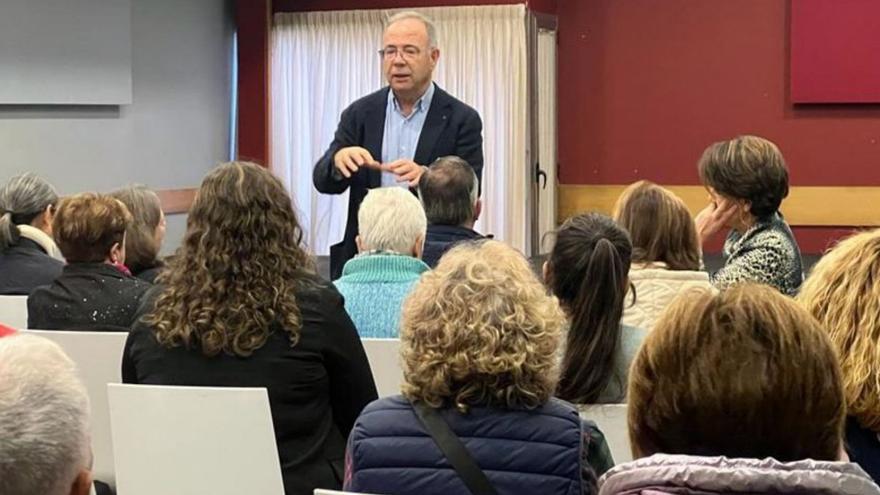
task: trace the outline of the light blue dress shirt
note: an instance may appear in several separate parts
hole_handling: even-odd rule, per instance
[[[393,92],[389,89],[382,148],[382,162],[387,164],[399,159],[413,160],[419,138],[432,102],[435,86],[433,81],[426,91],[414,106],[412,113],[408,116],[403,115]],[[398,182],[395,174],[382,171],[381,187],[408,187],[407,182]]]

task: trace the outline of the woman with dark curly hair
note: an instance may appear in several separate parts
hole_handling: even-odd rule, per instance
[[[123,381],[129,383],[204,386],[266,387],[269,395],[286,494],[311,494],[315,488],[340,488],[342,483],[345,440],[362,408],[378,396],[363,346],[336,290],[316,275],[312,261],[301,245],[302,232],[284,187],[270,172],[254,164],[235,162],[220,166],[205,177],[190,211],[184,242],[168,265],[163,285],[153,288],[141,310],[144,314],[130,333],[123,358]]]
[[[706,149],[698,164],[700,180],[710,193],[711,202],[695,219],[702,243],[725,228],[730,229],[723,250],[725,265],[712,276],[712,282],[719,290],[741,282],[752,282],[770,285],[786,295],[795,295],[803,282],[802,262],[799,247],[791,230],[779,211],[780,205],[789,192],[789,174],[783,157],[777,146],[769,140],[755,136],[740,136],[731,140],[715,143]]]
[[[604,439],[594,424],[582,422],[574,406],[553,397],[558,377],[558,348],[566,319],[555,297],[549,296],[521,253],[497,241],[459,244],[442,257],[435,270],[425,273],[404,304],[401,326],[401,357],[404,379],[403,396],[390,396],[369,405],[360,416],[350,437],[347,454],[346,489],[359,492],[403,495],[469,493],[464,476],[432,437],[426,425],[430,417],[445,423],[453,436],[457,437],[497,494],[570,494],[595,493],[596,476],[612,465]]]

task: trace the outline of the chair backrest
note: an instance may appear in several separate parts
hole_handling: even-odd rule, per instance
[[[91,424],[92,446],[94,458],[93,477],[113,486],[115,481],[108,401],[107,400],[107,383],[121,383],[121,362],[125,343],[128,334],[123,332],[92,332],[23,330],[23,332],[40,336],[53,341],[59,345],[75,363],[88,392],[91,405]]]
[[[399,394],[403,380],[399,353],[400,339],[362,339],[363,343],[378,390],[378,395],[382,397]]]
[[[11,295],[0,295],[0,323],[16,329],[23,329],[27,328],[28,313],[27,308],[27,296]]]
[[[284,495],[284,488],[266,388],[216,388],[109,384],[108,393],[115,460],[117,492],[121,495],[203,495],[238,495],[243,494]]]
[[[627,423],[627,404],[605,404],[601,405],[582,406],[579,408],[581,417],[595,422],[605,437],[616,465],[633,460],[630,448],[629,435]]]

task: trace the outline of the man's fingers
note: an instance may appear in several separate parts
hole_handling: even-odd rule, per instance
[[[412,170],[410,171],[399,175],[397,180],[398,182],[411,181],[419,177],[418,171],[416,170]]]
[[[355,173],[358,171],[359,167],[352,157],[348,156],[347,156],[343,158],[343,163],[348,170],[353,173]]]
[[[347,165],[343,156],[338,156],[335,160],[335,166],[338,171],[346,178],[350,178],[351,174],[350,174],[348,165]]]

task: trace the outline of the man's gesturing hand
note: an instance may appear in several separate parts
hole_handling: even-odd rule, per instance
[[[398,177],[397,182],[407,182],[410,187],[417,187],[420,178],[424,172],[425,168],[411,160],[401,159],[382,166],[384,170],[394,173]]]
[[[334,164],[336,168],[345,178],[349,178],[358,171],[361,166],[378,169],[382,166],[371,156],[369,151],[364,148],[355,146],[339,149],[334,156]]]

